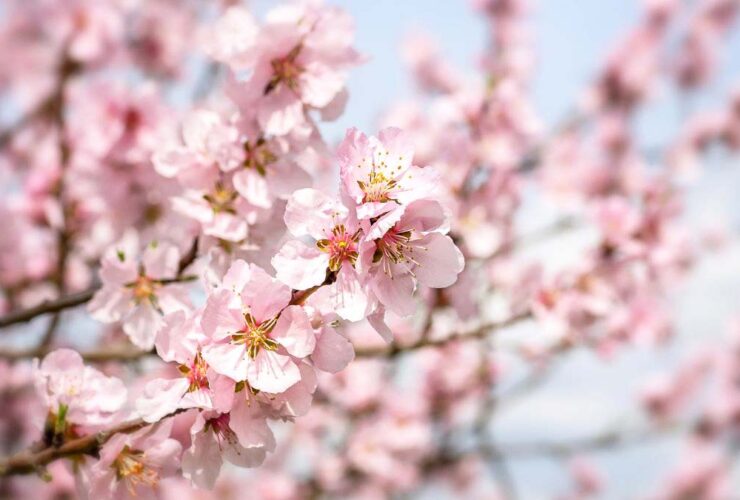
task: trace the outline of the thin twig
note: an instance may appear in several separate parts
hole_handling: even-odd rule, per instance
[[[395,344],[391,346],[386,346],[358,349],[356,351],[356,357],[376,357],[381,356],[391,358],[398,356],[408,351],[416,350],[428,347],[436,347],[443,346],[456,341],[464,341],[483,338],[491,333],[522,322],[531,318],[531,313],[528,311],[513,315],[505,320],[488,322],[473,329],[468,331],[459,332],[443,338],[422,338],[410,344]]]
[[[508,457],[548,456],[555,457],[563,457],[585,452],[638,445],[677,433],[684,432],[690,429],[690,425],[675,424],[671,426],[638,428],[634,429],[612,429],[593,436],[562,442],[541,442],[498,444],[498,451]]]
[[[0,328],[2,328],[19,323],[27,322],[41,315],[52,313],[79,306],[91,300],[96,291],[101,288],[101,284],[96,284],[86,290],[64,296],[54,300],[45,301],[38,305],[19,311],[8,313],[7,315],[0,317]],[[197,255],[197,237],[190,249],[180,260],[178,268],[178,278],[171,280],[162,280],[162,283],[168,283],[192,280],[193,276],[181,276],[184,271],[195,259]]]
[[[117,434],[128,434],[139,430],[151,424],[141,419],[136,419],[113,427],[109,429],[71,440],[58,447],[50,446],[35,451],[25,450],[0,462],[0,476],[27,474],[42,471],[43,467],[58,459],[82,455],[96,456],[104,444]],[[164,417],[161,421],[185,411],[180,409]]]

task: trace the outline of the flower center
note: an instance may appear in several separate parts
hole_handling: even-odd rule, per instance
[[[148,301],[153,302],[156,297],[155,293],[160,284],[155,280],[145,275],[141,274],[134,282],[128,285],[128,286],[132,288],[134,300],[137,304],[143,302]]]
[[[273,77],[267,85],[263,93],[267,94],[276,88],[280,83],[284,83],[289,88],[295,92],[298,88],[298,78],[304,69],[298,64],[296,60],[301,50],[301,45],[296,45],[287,55],[272,60],[271,64],[273,72]]]
[[[238,439],[229,426],[230,418],[230,414],[226,413],[227,414],[222,414],[217,417],[207,420],[206,425],[206,429],[212,429],[219,444],[219,448],[223,450],[223,441],[230,445],[238,444]]]
[[[348,233],[344,225],[341,224],[334,227],[329,238],[317,241],[317,247],[322,251],[330,254],[329,267],[332,272],[336,272],[340,269],[343,262],[348,261],[354,266],[358,256],[356,236]]]
[[[197,390],[210,388],[207,376],[207,371],[208,367],[199,350],[190,365],[180,365],[178,368],[181,374],[189,380],[190,384],[188,388],[188,392],[193,392]]]
[[[231,339],[234,344],[245,344],[247,347],[247,353],[250,358],[254,359],[262,348],[273,351],[278,350],[279,344],[268,336],[277,322],[277,317],[272,318],[259,324],[256,321],[251,314],[245,313],[244,315],[246,326],[239,332],[232,334]]]
[[[277,158],[275,154],[267,147],[266,142],[263,138],[261,138],[253,145],[248,142],[244,143],[245,156],[244,167],[254,169],[262,176],[266,176],[266,167],[276,161]]]
[[[209,204],[214,213],[226,212],[228,213],[235,214],[236,212],[232,205],[233,201],[237,198],[238,194],[235,190],[225,187],[222,182],[217,182],[211,193],[203,195],[203,197]]]
[[[389,195],[392,190],[397,186],[397,181],[388,177],[381,171],[374,170],[370,172],[367,182],[357,181],[364,194],[363,203],[372,202],[386,202],[390,200]]]
[[[120,481],[124,481],[129,492],[134,496],[136,495],[135,489],[140,485],[145,485],[153,488],[159,481],[159,475],[155,469],[146,463],[144,451],[132,449],[126,445],[110,466],[115,470],[116,478]]]
[[[412,231],[407,231],[399,232],[394,229],[390,229],[376,244],[376,249],[373,256],[373,263],[381,262],[382,269],[388,276],[392,275],[391,264],[407,263],[420,264],[414,259],[414,255],[415,246],[410,243],[412,235]]]

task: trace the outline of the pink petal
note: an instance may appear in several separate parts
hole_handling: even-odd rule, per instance
[[[300,373],[298,368],[290,357],[266,349],[262,349],[247,367],[247,378],[251,386],[259,390],[274,394],[281,393],[300,380]]]
[[[143,395],[136,400],[136,408],[138,413],[145,421],[153,423],[158,421],[176,410],[180,407],[181,400],[188,389],[189,383],[184,377],[177,379],[156,379],[149,382],[144,389]]]
[[[423,285],[435,288],[444,288],[453,284],[464,267],[464,260],[463,255],[448,236],[437,233],[431,233],[418,242],[421,247],[413,256],[419,264],[414,271],[417,279]]]
[[[250,307],[250,311],[253,317],[259,322],[265,321],[274,317],[285,307],[290,303],[292,293],[290,288],[284,284],[273,278],[260,267],[252,264],[250,280],[248,285],[242,292],[242,299],[244,303]]]
[[[237,436],[241,445],[245,448],[249,449],[254,448],[262,448],[268,451],[274,451],[276,444],[273,433],[268,425],[264,414],[256,403],[243,400],[236,405],[230,414],[229,426]]]
[[[155,337],[164,324],[162,316],[154,307],[147,302],[143,302],[134,308],[133,312],[126,318],[123,324],[123,329],[133,343],[140,348],[147,351],[153,349]]]
[[[121,320],[132,308],[132,297],[125,289],[118,287],[109,287],[105,286],[96,292],[87,308],[93,318],[104,323],[109,323]]]
[[[393,276],[389,276],[381,271],[376,274],[375,279],[371,281],[372,288],[377,298],[386,308],[391,310],[401,316],[408,316],[414,313],[417,307],[417,304],[413,297],[413,294],[415,286],[413,277],[408,274],[398,274]]]
[[[273,266],[276,270],[276,276],[280,281],[297,290],[304,290],[320,284],[325,280],[329,261],[329,255],[315,247],[310,247],[297,240],[291,240],[284,244],[271,261]]]
[[[326,232],[333,227],[333,217],[335,213],[339,213],[340,217],[346,214],[346,208],[339,206],[334,199],[315,189],[308,188],[295,191],[289,200],[285,212],[284,219],[290,233],[297,237],[308,235],[318,240],[327,237]]]
[[[271,334],[271,337],[282,345],[286,349],[288,353],[295,357],[300,358],[306,357],[312,353],[316,344],[315,336],[308,317],[302,307],[298,306],[289,306],[282,312],[278,321],[274,329]]]
[[[366,288],[361,282],[354,268],[348,265],[343,265],[337,275],[337,280],[331,287],[331,295],[336,307],[337,314],[343,318],[350,321],[358,321],[364,318],[368,305],[368,298]]]
[[[180,255],[178,250],[175,246],[165,243],[161,243],[153,246],[151,244],[146,247],[142,256],[142,263],[144,267],[145,274],[150,277],[156,279],[173,278],[177,273]]]
[[[395,337],[392,332],[385,322],[385,309],[379,306],[375,311],[367,317],[368,322],[373,328],[387,343],[391,343]]]
[[[221,467],[223,462],[221,450],[218,442],[212,432],[199,432],[193,436],[191,446],[183,455],[181,464],[182,468],[183,476],[191,481],[196,486],[203,489],[212,489],[220,473]]]
[[[228,343],[215,344],[205,347],[202,353],[204,358],[211,368],[215,371],[230,378],[235,381],[241,381],[246,379],[250,365],[250,360],[248,359],[245,347]]]
[[[285,135],[298,125],[302,124],[304,120],[303,109],[303,104],[291,90],[284,85],[278,85],[274,90],[262,98],[259,105],[257,116],[259,123],[263,130],[268,135]]]
[[[222,286],[240,295],[245,286],[249,281],[251,274],[251,269],[248,263],[242,259],[238,259],[233,262],[222,279]]]
[[[233,180],[234,187],[238,193],[250,203],[255,206],[263,208],[271,208],[272,202],[266,178],[261,175],[257,172],[251,169],[246,169],[242,168],[234,175]]]
[[[337,333],[335,329],[325,325],[322,329],[311,357],[317,369],[331,373],[336,373],[342,370],[354,359],[355,353],[351,342],[341,335]]]
[[[244,328],[245,323],[241,308],[236,307],[235,300],[239,298],[230,290],[222,289],[216,291],[208,297],[204,311],[201,320],[201,326],[205,335],[214,340],[218,340],[229,337]]]

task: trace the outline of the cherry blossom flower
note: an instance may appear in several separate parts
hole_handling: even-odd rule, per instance
[[[310,246],[299,240],[289,240],[272,260],[272,265],[276,270],[278,279],[297,290],[305,290],[322,284],[327,278],[328,273],[334,273],[336,281],[328,287],[329,300],[336,308],[337,314],[346,320],[355,321],[362,319],[369,306],[366,287],[355,267],[358,256],[359,241],[361,234],[359,226],[348,209],[336,200],[315,189],[303,189],[295,192],[288,202],[285,213],[285,222],[291,234],[298,238],[309,236],[315,240]]]
[[[417,283],[434,288],[444,288],[453,284],[464,267],[464,258],[449,236],[440,231],[446,231],[446,217],[440,204],[432,200],[418,200],[408,205],[402,213],[398,210],[379,217],[370,229],[361,247],[361,268],[371,275],[370,283],[373,291],[383,305],[402,316],[413,313],[415,306],[412,293]]]
[[[124,330],[134,344],[147,351],[152,348],[158,331],[164,324],[162,316],[169,313],[190,308],[190,301],[184,284],[172,283],[178,273],[180,254],[176,247],[164,242],[148,244],[139,257],[137,242],[128,240],[109,249],[102,261],[101,276],[104,285],[94,296],[88,307],[93,318],[106,323],[122,321]]]
[[[321,110],[325,119],[337,116],[346,102],[344,90],[348,69],[362,61],[352,46],[353,28],[349,15],[335,7],[322,7],[319,2],[303,2],[279,7],[269,12],[265,23],[255,37],[253,25],[244,12],[230,10],[222,22],[222,34],[217,36],[229,39],[230,48],[216,51],[215,55],[228,61],[235,70],[252,69],[251,77],[241,85],[242,103],[252,103],[247,108],[254,108],[258,122],[267,135],[284,135],[307,124],[304,114],[306,108]]]
[[[361,220],[371,219],[392,211],[400,211],[412,201],[434,196],[439,181],[438,173],[430,168],[423,168],[413,165],[413,148],[408,138],[400,129],[388,128],[380,131],[377,137],[369,137],[355,128],[349,129],[337,152],[340,165],[343,192],[356,206],[357,218]]]
[[[111,423],[116,417],[116,413],[123,408],[127,400],[127,391],[122,381],[114,377],[108,377],[96,369],[84,365],[82,357],[76,351],[68,349],[58,349],[47,355],[36,368],[35,380],[37,391],[50,411],[63,422],[89,426]]]
[[[174,474],[178,470],[181,447],[179,441],[169,438],[172,427],[172,419],[162,423],[142,429],[130,435],[124,434],[115,435],[101,448],[99,460],[90,466],[89,475],[90,495],[96,498],[105,499],[119,498],[127,494],[131,496],[151,495],[162,479]]]
[[[301,379],[296,359],[308,356],[314,350],[315,338],[307,316],[301,307],[290,305],[291,289],[271,277],[259,267],[237,259],[224,277],[222,285],[209,295],[201,323],[204,333],[214,342],[203,350],[203,357],[215,371],[238,382],[246,381],[252,388],[272,393],[282,393]]]
[[[227,377],[218,375],[211,370],[203,358],[202,349],[209,341],[200,328],[200,313],[188,316],[181,310],[165,317],[163,328],[159,331],[155,344],[159,357],[167,362],[178,363],[177,370],[182,376],[176,379],[156,379],[147,383],[142,396],[137,399],[137,410],[147,422],[156,422],[179,409],[189,408],[215,409],[227,412],[230,408],[234,382]]]
[[[263,447],[256,447],[246,448],[240,444],[235,432],[229,427],[231,417],[228,413],[220,414],[212,414],[208,412],[198,414],[191,430],[191,446],[184,454],[182,460],[183,475],[200,488],[212,490],[220,472],[224,459],[234,465],[241,467],[255,467],[261,465],[265,458],[267,450]]]

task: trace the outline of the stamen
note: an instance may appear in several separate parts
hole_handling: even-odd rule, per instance
[[[245,344],[247,347],[247,354],[251,359],[255,359],[261,348],[272,351],[279,349],[279,344],[268,336],[273,329],[277,322],[277,317],[272,318],[259,324],[256,321],[249,313],[245,313],[244,316],[246,325],[243,330],[232,335],[231,337],[233,344]]]
[[[357,249],[357,235],[350,235],[343,224],[338,224],[332,228],[331,233],[328,238],[317,241],[316,246],[322,251],[330,254],[329,269],[333,272],[337,272],[341,267],[344,262],[349,262],[353,267],[359,255]]]
[[[126,445],[110,466],[115,470],[117,480],[124,481],[129,492],[132,496],[136,496],[136,488],[140,485],[155,487],[159,480],[159,475],[157,471],[147,463],[144,452],[139,450],[132,449]]]
[[[221,182],[217,182],[211,192],[202,196],[209,204],[214,213],[226,212],[227,213],[236,214],[236,211],[232,205],[238,194],[235,190],[228,188]]]

